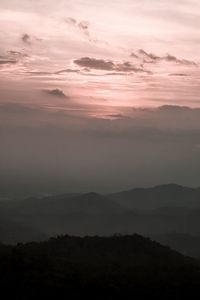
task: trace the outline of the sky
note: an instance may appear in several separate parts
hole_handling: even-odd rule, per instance
[[[147,186],[172,182],[193,186],[200,186],[199,178],[200,172],[200,105],[199,92],[200,70],[200,38],[199,34],[200,18],[200,2],[196,0],[109,0],[105,1],[89,0],[0,0],[0,174],[0,185],[3,193],[24,191],[46,193],[72,191],[89,191],[94,190],[103,192],[119,190],[137,186]]]

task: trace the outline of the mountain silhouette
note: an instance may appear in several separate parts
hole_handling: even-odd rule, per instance
[[[66,234],[83,236],[88,235],[101,235],[108,236],[116,233],[125,234],[131,234],[135,232],[143,235],[150,236],[161,235],[170,232],[176,232],[181,234],[194,235],[199,236],[200,220],[199,193],[200,189],[190,188],[172,184],[148,188],[138,188],[123,192],[110,195],[103,195],[93,192],[82,194],[73,193],[57,195],[41,198],[28,198],[24,200],[8,201],[4,201],[0,202],[0,242],[7,242],[12,243],[43,240],[51,236],[55,236],[61,234]],[[183,243],[181,248],[183,253],[195,253],[187,251],[186,243]],[[177,245],[168,239],[170,245]],[[199,255],[196,251],[195,256]]]
[[[34,296],[39,294],[49,298],[53,296],[76,297],[86,297],[92,299],[101,299],[106,297],[120,299],[124,298],[129,299],[144,299],[151,296],[155,299],[177,299],[181,297],[192,297],[200,295],[200,288],[199,284],[200,276],[200,266],[198,261],[184,256],[179,253],[139,235],[135,234],[134,235],[101,237],[89,237],[61,236],[57,238],[51,238],[48,242],[21,244],[13,247],[9,246],[0,245],[0,266],[1,270],[0,277],[2,294],[6,290],[7,296],[14,295],[16,299],[27,299],[27,295]]]
[[[47,214],[53,213],[51,214],[62,213],[60,214],[82,213],[94,214],[111,213],[117,213],[125,211],[125,210],[122,206],[106,196],[104,196],[94,192],[84,194],[71,196],[67,194],[66,195],[62,195],[47,197],[40,199],[31,199],[31,202],[28,198],[15,206],[16,210],[17,208],[24,212],[34,212],[40,214],[42,213]]]
[[[137,188],[126,191],[111,194],[108,196],[115,200],[120,204],[128,208],[133,209],[152,209],[161,207],[165,206],[186,207],[200,207],[200,188],[195,188],[185,187],[180,185],[174,184],[169,184],[165,185],[161,185],[149,188]]]

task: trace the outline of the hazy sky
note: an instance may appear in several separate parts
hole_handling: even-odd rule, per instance
[[[89,0],[0,0],[0,169],[0,185],[4,191],[25,189],[43,192],[60,191],[79,191],[94,190],[105,191],[170,182],[192,185],[200,185],[200,100],[199,96],[200,70],[200,37],[199,33],[200,19],[200,2],[196,0],[109,0],[105,1]]]

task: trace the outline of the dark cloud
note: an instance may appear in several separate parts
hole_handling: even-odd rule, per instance
[[[40,75],[38,76],[42,75],[40,76],[45,75],[52,75],[52,73],[50,72],[36,71],[29,71],[25,73],[28,73],[26,74],[35,75]]]
[[[77,69],[76,70],[72,69],[63,69],[65,70],[60,70],[55,72],[51,72],[39,71],[30,71],[26,72],[27,74],[39,76],[46,75],[57,75],[67,73],[77,73],[81,72]]]
[[[45,90],[43,91],[50,95],[58,97],[67,98],[68,98],[65,94],[61,89],[54,89],[50,90]]]
[[[89,32],[90,23],[87,21],[79,21],[74,18],[69,17],[65,19],[65,23],[66,23],[70,26],[71,26],[75,28],[79,31],[85,36],[90,39],[91,39],[90,30]]]
[[[182,77],[190,76],[188,74],[180,73],[172,73],[170,74],[169,75],[169,76]]]
[[[156,62],[161,60],[161,57],[157,56],[156,55],[152,53],[148,53],[144,50],[143,49],[139,49],[138,51],[138,55],[139,53],[141,59],[141,55],[144,60],[144,62],[151,62],[151,63]],[[147,60],[148,58],[148,61]]]
[[[138,59],[140,57],[134,53],[131,53],[131,57]]]
[[[80,29],[84,30],[88,30],[89,28],[89,22],[85,21],[81,21],[78,25]]]
[[[191,65],[196,66],[198,65],[194,62],[189,60],[183,59],[179,59],[176,57],[169,54],[168,55],[162,58],[162,59],[170,62],[174,62],[180,64],[187,65]]]
[[[82,67],[90,68],[93,69],[106,70],[110,71],[115,70],[115,65],[112,61],[100,59],[91,58],[87,57],[84,57],[76,60],[74,60],[74,63]]]
[[[22,40],[25,44],[29,44],[30,46],[31,42],[31,38],[30,35],[26,34],[23,34],[21,38]]]
[[[126,116],[122,114],[108,114],[107,116],[108,118],[117,119],[121,119],[126,118]]]
[[[79,70],[78,69],[74,70],[76,69],[63,69],[65,70],[60,70],[55,72],[54,74],[58,74],[57,75],[65,73],[79,73]]]
[[[78,25],[79,29],[81,30],[83,34],[89,38],[90,38],[89,26],[89,22],[85,21],[81,21]]]
[[[142,72],[146,73],[151,74],[151,72],[147,70],[144,69],[142,65],[140,65],[140,67],[132,65],[130,62],[122,62],[124,63],[116,64],[115,67],[115,71],[122,72],[133,72],[137,73]]]
[[[11,64],[15,64],[19,61],[15,60],[10,60],[2,59],[4,60],[0,60],[0,65]]]
[[[6,55],[1,55],[0,58],[0,65],[2,65],[17,64],[20,60],[21,62],[24,58],[28,57],[28,55],[24,53],[23,52],[10,50],[9,52],[8,50]]]
[[[111,73],[106,73],[103,75],[110,76],[121,76],[125,74],[124,72],[109,72]]]
[[[143,68],[141,64],[139,67],[137,66],[132,65],[131,63],[127,61],[127,62],[118,63],[110,60],[97,59],[95,58],[83,57],[83,58],[76,60],[74,60],[74,63],[82,67],[87,68],[101,70],[111,71],[115,71],[115,72],[110,74],[115,75],[117,75],[114,73],[119,72],[125,72],[123,73],[132,72],[138,72],[151,73]]]
[[[142,49],[138,50],[139,55],[143,57],[144,63],[154,63],[162,61],[171,62],[173,62],[182,65],[190,65],[197,66],[197,64],[193,61],[188,60],[184,59],[180,59],[175,56],[168,54],[164,56],[158,56],[152,53],[149,53]]]
[[[138,52],[139,54],[144,56],[154,61],[162,59],[160,57],[155,55],[156,54],[150,53],[148,53],[142,49],[141,48]]]
[[[72,17],[67,17],[69,18],[65,18],[64,21],[66,24],[72,28],[74,28],[78,32],[90,42],[96,44],[103,44],[108,46],[109,44],[107,41],[101,40],[91,34],[91,24],[86,20],[78,20]]]
[[[160,106],[158,109],[159,111],[164,112],[171,112],[169,113],[173,112],[177,113],[182,112],[187,112],[193,110],[193,109],[187,106],[170,105],[162,105],[164,106]],[[198,109],[199,108],[194,109],[197,111]]]
[[[166,115],[164,116],[171,116],[167,114],[169,113],[177,113],[177,117],[180,112],[183,113],[196,113],[200,114],[200,108],[196,107],[194,108],[187,106],[174,105],[166,104],[167,105],[162,105],[155,108],[139,107],[135,107],[132,109],[134,113],[139,113],[152,114],[152,117],[154,114],[154,117],[159,115],[159,113],[162,113]],[[170,127],[170,124],[169,125]],[[200,129],[200,126],[199,127]]]
[[[65,18],[65,22],[69,25],[73,25],[73,26],[77,25],[77,23],[76,19],[70,17],[66,17],[68,18]]]

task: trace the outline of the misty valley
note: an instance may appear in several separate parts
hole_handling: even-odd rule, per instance
[[[173,184],[169,184],[150,188],[137,188],[122,192],[104,195],[93,192],[82,194],[65,194],[46,197],[6,200],[0,202],[0,240],[2,243],[15,244],[20,242],[41,241],[45,240],[53,236],[64,234],[79,236],[91,235],[110,236],[114,234],[127,234],[138,233],[167,245],[180,252],[200,259],[200,188],[190,188]]]

